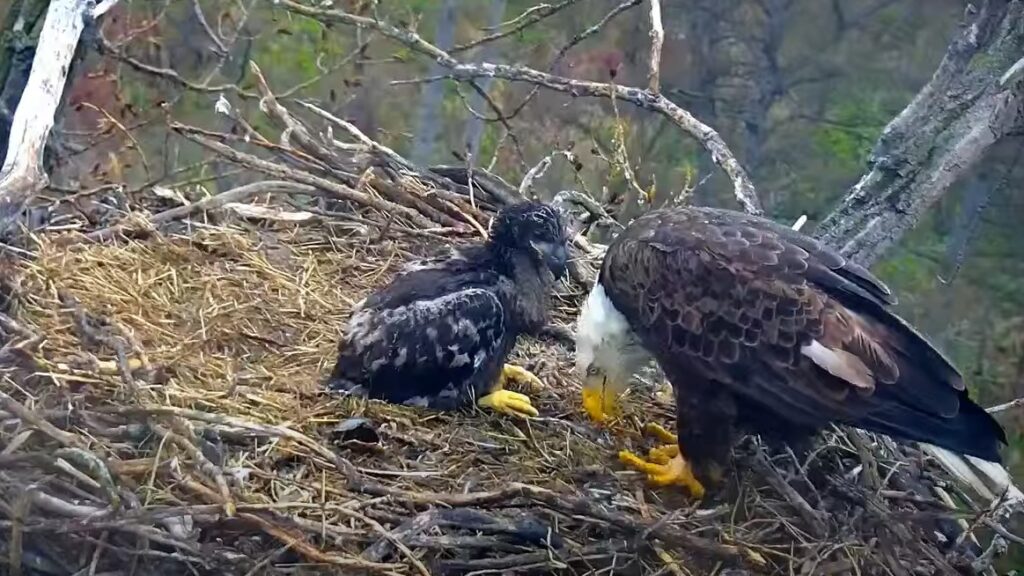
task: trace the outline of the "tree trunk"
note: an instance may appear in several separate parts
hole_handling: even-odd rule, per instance
[[[789,0],[695,0],[692,4],[692,15],[689,34],[698,40],[700,78],[695,92],[707,96],[696,110],[710,126],[714,126],[755,181],[764,143],[768,112],[783,92],[782,79],[778,64],[777,54],[788,13]],[[720,186],[711,186],[708,191],[725,199],[728,190]]]
[[[864,265],[870,265],[918,221],[933,204],[1000,139],[1024,128],[1024,80],[1019,78],[1004,87],[999,80],[1017,61],[1024,52],[1024,6],[1020,0],[990,0],[983,3],[977,12],[970,8],[961,28],[931,80],[884,130],[868,160],[869,170],[848,193],[838,208],[819,225],[816,236]]]
[[[431,82],[424,85],[419,108],[419,118],[416,135],[410,160],[416,165],[423,166],[430,164],[442,123],[441,106],[444,96],[445,82]],[[458,0],[444,0],[437,23],[435,45],[445,51],[454,44],[454,32],[456,24]],[[441,75],[444,69],[439,63],[432,63],[429,76]]]
[[[64,98],[65,85],[77,55],[81,54],[79,46],[87,22],[91,22],[94,16],[91,12],[97,7],[90,0],[54,0],[48,5],[37,43],[41,50],[33,60],[16,109],[11,117],[8,143],[3,166],[0,170],[0,236],[9,233],[18,220],[25,205],[37,192],[47,186],[50,179],[43,163],[50,133]],[[26,23],[20,18],[15,18],[14,30],[18,31],[19,22]],[[117,2],[106,2],[103,6],[107,10]]]
[[[49,4],[49,0],[16,0],[8,9],[0,37],[5,40],[0,50],[0,158],[5,157],[14,113],[28,80],[36,50],[36,42],[45,12]]]

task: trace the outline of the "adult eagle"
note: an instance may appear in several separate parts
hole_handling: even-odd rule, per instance
[[[533,334],[546,324],[549,294],[555,282],[565,273],[567,262],[567,230],[557,209],[539,202],[522,202],[505,208],[496,215],[487,241],[453,251],[449,256],[408,266],[390,283],[356,305],[339,346],[339,356],[327,384],[330,389],[401,404],[448,410],[475,404],[513,415],[538,415],[527,396],[503,388],[508,380],[518,380],[537,388],[541,381],[522,368],[504,363],[521,333]]]
[[[608,247],[598,278],[577,320],[577,368],[584,381],[583,404],[592,419],[601,420],[617,410],[617,400],[632,376],[653,355],[676,391],[677,436],[653,427],[669,446],[652,450],[647,461],[623,450],[620,460],[647,473],[653,484],[681,484],[700,498],[706,485],[721,482],[737,431],[756,433],[771,441],[803,441],[832,421],[901,438],[924,442],[999,463],[999,446],[1007,440],[996,420],[969,399],[963,380],[954,366],[916,331],[887,308],[896,301],[889,289],[868,271],[807,236],[763,218],[721,209],[691,207],[655,210],[633,221]]]

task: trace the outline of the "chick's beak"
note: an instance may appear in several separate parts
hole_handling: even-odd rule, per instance
[[[549,255],[548,261],[548,265],[553,274],[558,278],[560,278],[564,275],[567,268],[568,256],[568,249],[563,245],[557,245]]]
[[[582,392],[582,403],[584,409],[592,421],[600,423],[620,414],[618,391],[619,387],[610,385],[606,376],[600,375],[589,375],[585,377]]]
[[[567,269],[568,255],[568,251],[565,245],[556,243],[542,242],[530,242],[533,246],[540,254],[545,266],[549,269],[556,279],[560,279],[565,273]]]

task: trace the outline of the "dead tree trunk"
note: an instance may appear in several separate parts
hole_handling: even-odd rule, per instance
[[[751,174],[757,173],[763,145],[766,120],[769,110],[783,92],[781,74],[778,68],[777,53],[788,12],[788,2],[784,0],[769,0],[753,2],[745,0],[698,0],[692,4],[692,35],[703,40],[700,44],[701,60],[703,67],[701,84],[698,91],[708,95],[709,118]]]
[[[11,118],[7,150],[0,174],[0,236],[7,234],[18,219],[26,203],[40,190],[48,185],[49,179],[43,164],[44,152],[63,97],[65,84],[87,22],[108,10],[116,4],[116,0],[105,0],[98,5],[92,0],[52,0],[48,6],[29,75],[23,89],[18,105]]]
[[[815,235],[865,265],[869,265],[916,223],[930,206],[937,200],[999,140],[1024,128],[1024,80],[1018,77],[1008,83],[1001,80],[1024,53],[1024,4],[1019,0],[990,0],[981,3],[980,9],[969,8],[964,22],[931,80],[884,130],[868,160],[869,170],[848,193],[838,208],[819,225]]]
[[[0,48],[0,157],[5,157],[14,113],[28,80],[36,50],[36,41],[50,0],[17,0],[8,9],[2,30],[3,44]]]

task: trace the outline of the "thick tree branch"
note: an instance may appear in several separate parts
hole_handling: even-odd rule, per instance
[[[869,158],[870,169],[848,193],[838,208],[822,222],[817,231],[818,237],[868,266],[916,223],[930,206],[937,200],[999,140],[1024,126],[1024,80],[1003,85],[1001,78],[1014,78],[1012,70],[1024,49],[1024,5],[1020,0],[1006,1],[992,0],[984,3],[976,15],[964,23],[931,80],[912,101],[884,130]]]

